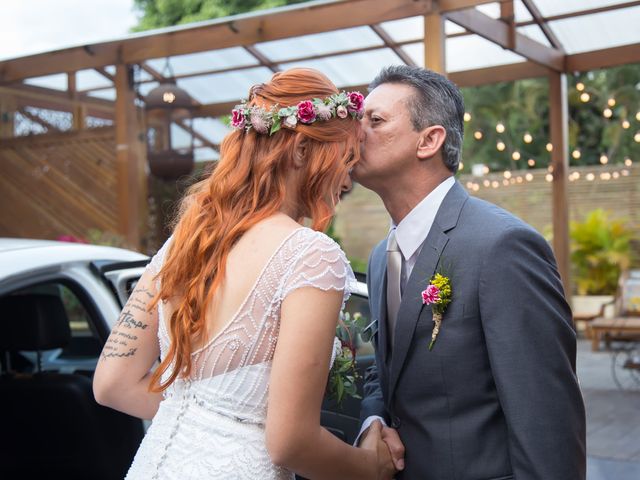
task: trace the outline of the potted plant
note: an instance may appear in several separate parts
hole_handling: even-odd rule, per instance
[[[629,267],[631,262],[631,245],[632,233],[624,219],[611,219],[608,211],[597,209],[588,213],[582,222],[573,221],[570,226],[571,248],[571,257],[574,283],[577,295],[573,296],[573,309],[576,316],[587,316],[591,313],[597,314],[602,305],[612,300],[615,294],[620,273]]]

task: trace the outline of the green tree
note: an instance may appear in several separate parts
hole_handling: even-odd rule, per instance
[[[180,25],[254,11],[264,9],[299,3],[309,0],[134,0],[134,7],[140,14],[140,23],[131,30],[136,31],[141,31],[169,26]]]

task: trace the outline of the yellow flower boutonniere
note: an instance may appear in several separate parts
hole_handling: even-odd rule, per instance
[[[432,338],[428,350],[432,350],[439,332],[444,312],[451,301],[452,293],[451,283],[449,278],[438,273],[436,273],[425,290],[421,292],[423,304],[432,306],[433,320],[435,324],[432,334]]]

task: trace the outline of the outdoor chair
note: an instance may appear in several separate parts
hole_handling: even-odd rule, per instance
[[[623,272],[620,276],[617,293],[611,302],[602,305],[599,316],[592,321],[589,327],[591,333],[592,351],[598,351],[602,340],[610,350],[612,341],[629,343],[640,340],[640,269]],[[611,318],[603,316],[605,309],[612,303],[614,307],[614,314]]]

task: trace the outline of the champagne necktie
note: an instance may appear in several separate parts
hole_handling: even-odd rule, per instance
[[[397,317],[401,299],[401,280],[402,254],[399,248],[396,238],[396,230],[394,228],[389,235],[387,245],[387,330],[389,334],[389,345],[392,346],[393,342]]]

